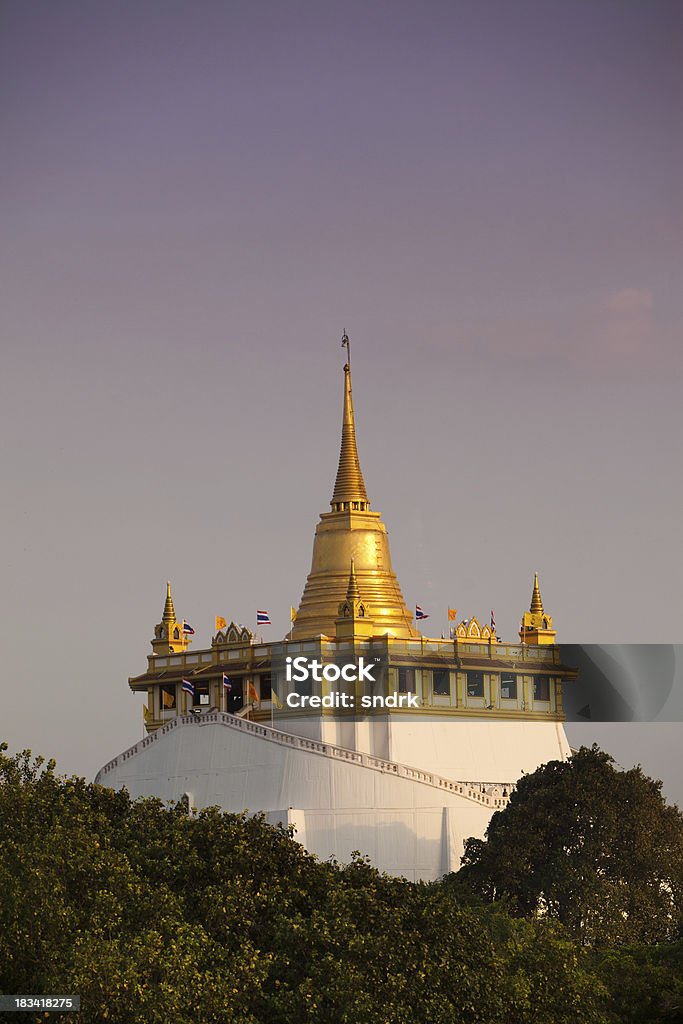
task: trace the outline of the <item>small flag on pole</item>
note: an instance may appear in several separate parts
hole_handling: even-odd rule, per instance
[[[227,622],[225,618],[220,616],[215,616],[215,627],[216,631],[227,628]]]
[[[297,616],[297,611],[295,607],[291,605],[290,614],[290,620],[293,624],[296,620]]]
[[[457,609],[448,607],[448,621],[456,621],[457,613]]]
[[[171,708],[175,707],[175,690],[171,693],[164,689],[162,689],[162,700],[164,708]]]
[[[223,687],[226,692],[230,693],[232,689],[232,684],[227,675],[223,673]]]
[[[271,686],[271,698],[272,702],[279,711],[283,708],[283,705],[279,698],[275,688]]]
[[[248,699],[256,703],[259,703],[258,695],[257,694],[253,681],[250,680],[248,684]]]
[[[150,721],[152,717],[147,705],[143,704],[143,718],[146,723]]]
[[[190,624],[183,620],[183,634],[193,635],[195,634],[195,630]]]
[[[268,611],[257,610],[256,617],[256,621],[257,625],[272,625]]]
[[[418,621],[428,618],[429,614],[424,612],[421,606],[416,605],[416,611],[415,616]]]
[[[182,691],[189,694],[194,697],[195,689],[193,684],[190,680],[182,679]]]

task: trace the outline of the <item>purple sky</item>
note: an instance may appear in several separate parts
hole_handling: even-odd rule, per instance
[[[341,330],[351,334],[360,455],[370,497],[389,527],[394,564],[408,602],[428,608],[433,631],[444,629],[447,605],[485,619],[493,606],[501,635],[512,638],[536,570],[561,639],[577,642],[681,642],[681,435],[683,211],[683,9],[678,3],[568,2],[402,3],[8,2],[3,5],[0,39],[2,374],[0,381],[3,497],[0,600],[5,642],[1,731],[12,743],[58,756],[60,769],[88,775],[141,735],[139,700],[127,692],[126,677],[141,672],[170,577],[178,611],[197,627],[197,645],[208,644],[215,613],[252,624],[256,606],[270,609],[277,639],[304,587],[317,515],[328,507],[336,466],[341,406]],[[659,774],[680,801],[680,731],[653,734],[652,729],[612,733],[609,748]]]

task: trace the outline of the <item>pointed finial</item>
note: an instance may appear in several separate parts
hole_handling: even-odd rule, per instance
[[[167,581],[167,587],[166,598],[162,620],[164,622],[176,622],[175,614],[171,592],[171,586],[169,581]]]
[[[538,579],[538,573],[535,571],[534,578],[534,584],[530,609],[531,613],[543,614],[544,609],[541,597]]]
[[[347,356],[346,363],[345,368],[344,366],[345,371],[350,371],[350,340],[344,328],[341,344],[342,347],[347,349]]]
[[[347,361],[344,367],[344,395],[341,448],[337,475],[331,504],[333,511],[351,510],[355,504],[355,511],[365,511],[370,508],[358,456],[355,431],[355,422],[352,399],[352,389],[350,363],[350,343],[345,331],[341,345],[347,348]]]
[[[360,600],[360,594],[355,572],[355,567],[354,560],[352,557],[350,564],[350,572],[346,597],[349,602]]]

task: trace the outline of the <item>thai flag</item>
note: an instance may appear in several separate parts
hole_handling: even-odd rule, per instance
[[[223,686],[225,690],[229,693],[232,689],[232,685],[227,675],[223,674]]]
[[[183,634],[193,635],[195,634],[195,630],[190,624],[183,620]]]
[[[194,697],[195,693],[195,689],[193,684],[190,680],[182,679],[182,691],[187,693]]]
[[[272,625],[270,617],[268,612],[261,610],[257,610],[256,617],[256,625]]]
[[[416,610],[415,614],[416,620],[420,620],[428,618],[429,614],[424,612],[421,606],[416,605]]]

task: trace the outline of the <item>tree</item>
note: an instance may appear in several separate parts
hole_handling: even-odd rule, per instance
[[[678,936],[683,918],[683,819],[677,807],[667,806],[661,794],[661,783],[644,776],[639,766],[626,772],[615,769],[612,758],[596,747],[582,748],[566,762],[552,761],[520,780],[506,808],[492,817],[485,841],[468,839],[458,881],[488,901],[508,900],[514,913],[524,916],[541,916],[561,921],[581,944],[598,946],[665,941]]]
[[[677,1024],[683,1021],[683,940],[673,944],[648,947],[622,947],[602,953],[597,961],[597,973],[610,992],[610,1020],[615,1024]]]
[[[54,765],[25,753],[8,758],[0,745],[0,992],[77,993],[81,996],[80,1024],[253,1024],[425,1024],[575,1024],[608,1024],[608,987],[620,985],[620,962],[605,962],[604,969],[553,920],[512,918],[502,905],[485,906],[452,883],[417,884],[384,875],[359,855],[346,866],[320,862],[296,843],[289,829],[269,826],[262,817],[223,813],[215,807],[191,816],[180,808],[165,809],[158,799],[132,801],[128,794],[54,775]],[[647,978],[660,977],[663,966],[640,957]],[[24,1014],[27,1024],[45,1017]]]

